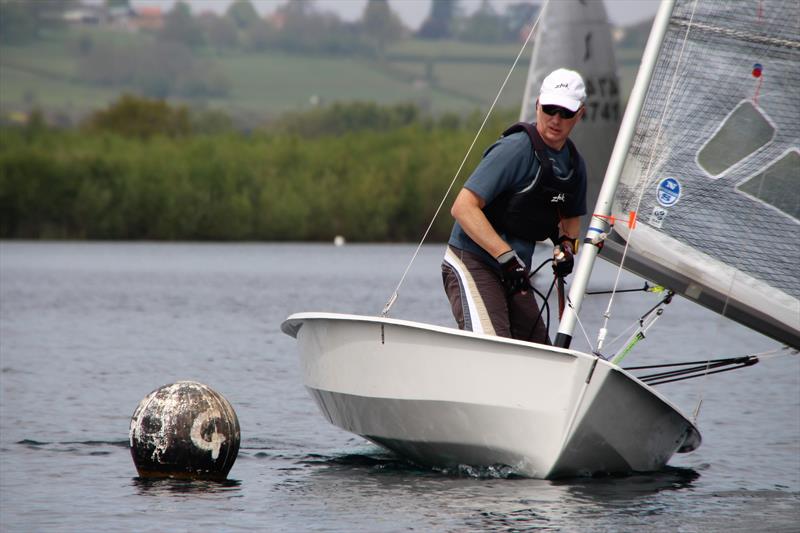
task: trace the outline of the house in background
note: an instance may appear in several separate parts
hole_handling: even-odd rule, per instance
[[[162,28],[164,24],[164,15],[161,8],[157,6],[144,6],[142,7],[134,8],[133,18],[131,17],[130,22],[136,30],[157,30]]]
[[[76,26],[104,26],[115,29],[135,32],[144,30],[149,31],[161,29],[164,23],[164,14],[160,6],[128,7],[124,6],[108,7],[104,5],[88,4],[83,3],[65,10],[60,14],[60,18],[69,25]]]
[[[84,4],[79,4],[77,6],[64,10],[60,17],[68,24],[73,25],[93,25],[97,26],[106,23],[108,18],[108,11],[105,6]]]

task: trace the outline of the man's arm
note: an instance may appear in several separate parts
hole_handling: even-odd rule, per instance
[[[451,211],[452,215],[471,239],[491,255],[496,258],[511,248],[499,235],[494,229],[482,210],[485,205],[485,201],[469,189],[463,188],[459,193],[453,204]]]
[[[580,217],[569,217],[561,220],[559,224],[560,234],[553,251],[554,255],[553,268],[555,274],[560,280],[563,285],[563,278],[572,272],[574,265],[574,254],[577,250],[577,239],[580,229]],[[560,285],[559,291],[563,290]],[[563,311],[563,304],[560,310]]]
[[[561,231],[559,236],[565,235],[571,239],[576,239],[579,237],[580,227],[580,216],[576,217],[571,217],[562,219],[560,223],[560,229]]]

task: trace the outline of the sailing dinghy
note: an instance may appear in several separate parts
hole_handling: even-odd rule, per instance
[[[508,465],[521,475],[541,478],[662,469],[675,452],[692,452],[702,440],[695,424],[650,385],[600,355],[601,341],[593,354],[568,349],[593,264],[604,241],[611,257],[629,268],[628,255],[640,274],[677,285],[669,287],[722,314],[797,348],[800,344],[800,302],[798,298],[797,192],[798,110],[791,91],[800,85],[800,58],[796,22],[800,16],[798,3],[774,1],[743,2],[678,0],[661,3],[576,268],[569,298],[554,347],[385,317],[393,299],[380,318],[329,313],[299,313],[286,318],[281,330],[297,339],[305,385],[328,421],[422,464],[445,467],[466,464],[474,466]],[[737,256],[739,250],[758,251],[765,239],[789,255],[777,260],[777,269],[788,267],[794,274],[789,278]],[[748,229],[764,231],[759,242],[724,243],[727,232],[759,220],[762,215],[773,223]],[[773,129],[766,138],[761,125],[754,140],[746,119],[758,115]],[[623,231],[614,219],[634,221],[632,204],[637,212],[653,211]],[[713,202],[717,189],[730,188],[719,200],[734,203],[731,210]],[[757,59],[764,78],[754,83],[749,69]],[[704,202],[713,210],[703,218],[695,210]],[[794,192],[775,192],[774,187],[793,185]],[[724,128],[731,117],[738,118],[732,131]],[[711,90],[698,90],[723,77]],[[750,63],[744,74],[737,74],[743,63]],[[785,203],[785,194],[793,194],[794,202]],[[486,380],[489,375],[503,376],[503,380]],[[743,120],[735,110],[745,108]],[[740,151],[731,155],[732,142]]]

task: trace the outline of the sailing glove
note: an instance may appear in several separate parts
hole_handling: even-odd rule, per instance
[[[573,271],[574,263],[574,241],[566,236],[562,236],[559,240],[559,244],[554,249],[553,269],[556,276],[562,278],[567,276]]]
[[[497,261],[501,264],[501,279],[508,296],[520,291],[524,292],[531,289],[528,270],[524,262],[522,261],[514,250],[510,250],[497,257]]]

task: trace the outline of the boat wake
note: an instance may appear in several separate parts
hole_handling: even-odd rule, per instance
[[[380,472],[405,473],[416,475],[428,475],[435,477],[485,479],[514,479],[526,477],[512,467],[505,465],[477,466],[462,464],[451,467],[435,467],[418,464],[376,445],[366,445],[355,449],[349,448],[345,451],[334,452],[329,455],[319,454],[307,454],[296,462],[304,465],[329,467],[336,470],[346,470]]]

